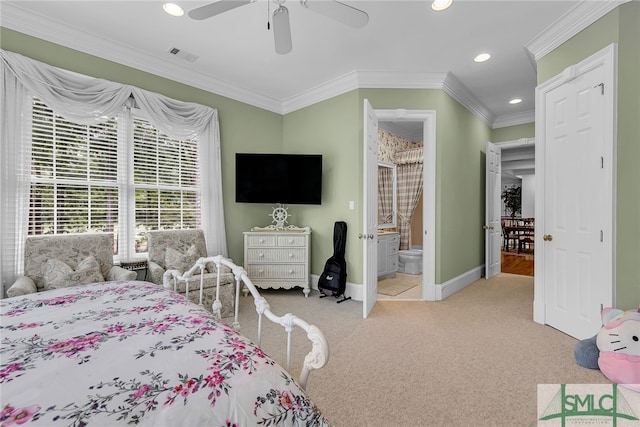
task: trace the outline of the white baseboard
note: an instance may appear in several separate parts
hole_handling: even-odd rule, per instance
[[[479,266],[460,275],[442,284],[436,284],[436,301],[442,300],[465,288],[467,286],[483,277],[484,266]]]
[[[460,275],[442,284],[435,284],[436,296],[436,301],[442,300],[465,288],[467,286],[483,277],[484,271],[484,266],[479,266]],[[363,301],[363,285],[355,283],[347,282],[346,286],[345,295],[356,301]],[[315,275],[311,275],[311,288],[317,290],[319,276]]]

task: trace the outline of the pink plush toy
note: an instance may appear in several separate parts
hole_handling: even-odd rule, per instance
[[[598,363],[599,367],[603,374],[613,382],[640,393],[640,305],[638,310],[623,311],[618,309],[608,308],[603,309],[602,314],[603,327],[597,335],[597,346],[600,352]]]

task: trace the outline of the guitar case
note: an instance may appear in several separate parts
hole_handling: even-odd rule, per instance
[[[343,221],[337,221],[334,225],[334,232],[333,239],[334,251],[333,255],[326,261],[324,269],[318,281],[318,288],[321,294],[320,297],[333,296],[337,298],[342,297],[337,303],[340,303],[351,298],[344,295],[346,287],[347,270],[346,265],[345,255],[347,232],[347,224]]]

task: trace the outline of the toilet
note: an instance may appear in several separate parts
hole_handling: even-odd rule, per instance
[[[418,248],[414,248],[407,250],[401,250],[398,252],[399,256],[398,263],[398,271],[402,273],[415,274],[422,274],[423,268],[423,250]]]

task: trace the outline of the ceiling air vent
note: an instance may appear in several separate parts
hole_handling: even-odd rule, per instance
[[[186,60],[190,62],[194,62],[199,57],[196,55],[174,47],[172,47],[167,51],[171,54],[182,59]]]

